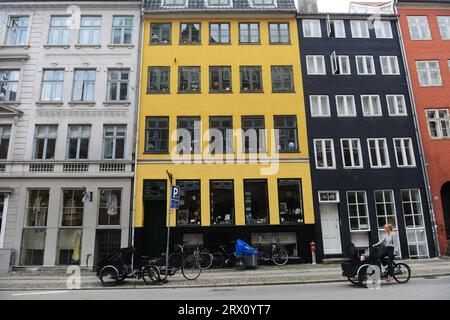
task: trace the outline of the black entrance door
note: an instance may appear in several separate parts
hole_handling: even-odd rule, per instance
[[[447,182],[442,186],[441,191],[441,198],[443,210],[444,220],[446,229],[447,239],[450,240],[450,182]]]

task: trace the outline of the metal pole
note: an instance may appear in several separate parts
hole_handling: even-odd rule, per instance
[[[170,200],[168,202],[167,221],[167,232],[166,251],[165,274],[165,277],[163,281],[166,282],[168,281],[168,269],[169,259],[170,239],[170,219],[172,211]],[[166,171],[169,179],[170,189],[171,191],[173,182],[173,178],[172,174],[168,171]]]

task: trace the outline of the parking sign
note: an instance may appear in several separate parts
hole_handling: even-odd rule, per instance
[[[180,191],[180,187],[178,186],[172,186],[171,189],[171,198],[170,207],[173,209],[179,209]]]

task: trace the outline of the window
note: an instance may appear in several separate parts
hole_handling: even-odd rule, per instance
[[[201,89],[200,82],[200,67],[179,67],[179,93],[200,93]]]
[[[83,204],[84,190],[82,189],[63,189],[62,217],[61,222],[61,226],[66,227],[83,227],[83,222],[84,202]]]
[[[393,38],[391,23],[390,21],[374,21],[374,26],[376,38],[391,39]]]
[[[230,24],[228,23],[210,23],[210,44],[229,44],[230,42]]]
[[[278,198],[279,204],[280,220],[282,224],[289,223],[303,223],[304,221],[303,209],[302,192],[302,184],[301,179],[278,179]]]
[[[299,152],[298,137],[297,120],[296,116],[274,116],[274,128],[276,132],[276,136],[277,146],[276,150],[279,152]]]
[[[209,130],[210,132],[210,153],[214,154],[233,153],[233,141],[234,137],[233,132],[233,121],[232,117],[224,116],[214,116],[209,118],[210,126]]]
[[[170,93],[170,67],[148,67],[148,84],[147,93]]]
[[[426,114],[427,118],[429,133],[431,138],[438,139],[450,138],[450,122],[448,109],[439,109],[435,110],[426,110]]]
[[[163,45],[171,44],[171,36],[172,32],[171,27],[171,23],[151,23],[151,36],[150,43],[153,44],[165,44]]]
[[[210,197],[211,219],[211,225],[230,225],[234,224],[235,213],[234,198],[234,184],[233,180],[210,180]]]
[[[443,40],[450,40],[450,16],[438,16],[437,18],[440,30],[441,36]]]
[[[248,43],[252,44],[256,43],[260,43],[260,34],[259,23],[239,23],[239,41],[241,44],[244,43]]]
[[[407,114],[405,99],[404,95],[386,95],[386,98],[388,107],[389,115],[392,116],[406,116]]]
[[[201,30],[200,23],[181,23],[180,26],[180,44],[186,45],[193,44],[200,44],[201,42]]]
[[[368,139],[367,141],[368,145],[370,162],[371,168],[386,168],[390,167],[389,157],[386,139],[382,138],[383,139]]]
[[[42,266],[44,262],[44,254],[45,246],[46,230],[45,228],[39,229],[32,228],[34,229],[24,229],[22,234],[20,260],[20,265],[33,266]]]
[[[229,6],[231,0],[209,0],[207,1],[208,5],[209,6]]]
[[[352,20],[350,21],[351,27],[352,37],[355,38],[370,38],[368,24],[369,23],[365,20]]]
[[[110,160],[119,160],[124,159],[125,155],[126,126],[127,125],[104,125],[103,136],[103,159]]]
[[[11,125],[0,125],[0,159],[4,160],[8,158],[8,153],[11,135]]]
[[[68,130],[68,144],[67,159],[74,159],[78,160],[83,159],[88,159],[88,156],[91,126],[89,125],[69,125]]]
[[[344,168],[351,168],[355,169],[359,168],[363,168],[363,163],[361,147],[359,139],[341,139],[341,148]]]
[[[310,96],[310,107],[311,117],[330,117],[330,108],[329,97],[326,95],[312,95],[314,96]]]
[[[177,212],[177,225],[201,225],[201,197],[200,180],[177,180],[176,182],[180,189],[180,206]]]
[[[383,76],[384,75],[399,75],[400,71],[397,57],[395,56],[381,56],[380,59],[381,68]]]
[[[316,139],[313,141],[314,145],[315,159],[317,169],[335,169],[336,165],[334,147],[334,143],[332,139]]]
[[[146,117],[146,130],[145,153],[167,153],[169,145],[169,117]]]
[[[26,45],[28,41],[29,23],[29,16],[16,16],[14,17],[10,17],[8,23],[7,28],[6,45]]]
[[[356,111],[355,100],[354,96],[350,95],[337,95],[335,99],[336,99],[337,113],[338,117],[356,117]]]
[[[370,231],[370,228],[368,216],[367,200],[367,196],[365,191],[347,191],[347,198],[348,212],[350,223],[350,231]]]
[[[343,20],[330,20],[328,17],[327,22],[328,37],[331,38],[346,38],[345,26]]]
[[[18,86],[19,78],[19,70],[0,70],[0,102],[7,101],[15,101],[17,97]]]
[[[51,18],[49,35],[48,42],[49,45],[65,45],[69,44],[69,38],[70,34],[69,25],[69,16],[52,16]]]
[[[245,153],[260,153],[266,151],[266,140],[265,138],[266,134],[265,125],[265,121],[264,116],[243,116],[241,119],[242,125],[241,123],[243,134],[243,145]]]
[[[251,0],[251,3],[255,6],[273,6],[275,0]]]
[[[395,149],[396,159],[398,168],[399,167],[416,167],[414,152],[411,138],[395,138],[394,140],[393,138]]]
[[[349,58],[348,56],[338,55],[337,56],[335,52],[334,51],[330,57],[332,72],[332,73],[336,75],[349,75],[351,74],[351,70]]]
[[[357,68],[358,75],[375,75],[376,73],[375,71],[374,60],[372,56],[356,56]]]
[[[130,69],[108,69],[108,77],[107,90],[108,94],[107,101],[127,101],[129,98],[129,83]]]
[[[41,98],[42,101],[51,101],[55,102],[62,101],[63,89],[64,79],[64,75],[65,71],[58,69],[49,69],[43,71],[43,78]]]
[[[232,79],[231,74],[231,67],[210,67],[210,93],[221,93],[226,92],[231,93],[232,89],[231,82]]]
[[[382,114],[380,96],[376,95],[362,95],[361,98],[362,107],[363,115],[366,117],[382,116]]]
[[[80,263],[81,244],[82,230],[81,228],[60,228],[58,233],[57,256],[57,265],[79,265]]]
[[[407,18],[410,32],[411,40],[431,40],[431,33],[429,27],[428,20],[426,16],[408,16]]]
[[[131,44],[132,40],[133,20],[133,16],[116,16],[113,18],[112,37],[112,43],[116,45],[122,45]]]
[[[262,92],[263,88],[262,87],[262,72],[261,67],[256,66],[252,67],[251,66],[248,66],[244,67],[240,67],[241,88],[241,92]]]
[[[320,38],[322,37],[320,20],[316,20],[304,19],[302,22],[303,30],[303,34],[305,38],[313,37]]]
[[[28,189],[28,198],[26,208],[26,216],[25,227],[46,227],[47,223],[47,219],[49,204],[49,196],[50,192],[49,189]]]
[[[185,6],[186,4],[186,0],[164,0],[163,2],[163,6]]]
[[[289,24],[287,23],[269,23],[269,42],[272,44],[285,44],[290,43],[290,35]]]
[[[201,153],[201,124],[200,117],[178,117],[177,120],[178,151],[178,153],[182,154],[186,154]]]
[[[34,155],[33,159],[38,160],[53,160],[55,156],[55,149],[57,133],[57,125],[36,125],[34,143],[35,144],[34,149]]]
[[[420,190],[416,189],[407,189],[405,190],[401,190],[402,203],[405,222],[407,239],[410,258],[428,258],[429,255],[424,221]]]
[[[121,201],[122,189],[99,189],[99,207],[98,226],[109,226],[120,225],[121,211]]]
[[[272,80],[272,92],[294,92],[293,70],[292,66],[271,66]]]
[[[79,44],[84,45],[97,45],[100,43],[101,25],[101,16],[82,16],[80,25]]]
[[[394,228],[394,232],[398,230],[394,193],[392,190],[376,190],[374,192],[376,212],[378,229],[378,235],[380,240],[385,234],[384,227],[385,224],[392,224]],[[398,245],[400,243],[399,239],[398,232],[395,232],[394,235],[396,237],[396,241],[393,243]],[[398,246],[396,251],[400,249]]]
[[[75,70],[74,78],[73,91],[73,101],[86,101],[90,102],[94,101],[95,86],[96,74],[96,70],[82,69],[78,69],[80,70]]]
[[[416,65],[419,79],[420,86],[424,87],[429,86],[442,86],[442,81],[440,72],[439,61],[416,61]]]
[[[247,225],[254,224],[269,224],[269,214],[268,191],[267,180],[244,180],[244,193],[245,215],[245,220]]]
[[[315,56],[306,56],[307,72],[308,75],[325,75],[326,73],[324,56],[317,55]]]

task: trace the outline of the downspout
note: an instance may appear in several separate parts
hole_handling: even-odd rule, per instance
[[[402,53],[403,63],[407,76],[408,92],[409,92],[412,108],[411,107],[416,135],[416,137],[418,142],[420,161],[422,169],[424,181],[426,184],[426,194],[429,208],[430,212],[430,220],[432,228],[434,247],[435,245],[435,252],[438,257],[441,256],[440,251],[437,231],[437,227],[435,219],[434,208],[432,199],[432,195],[429,177],[428,172],[426,165],[426,161],[423,142],[418,122],[418,118],[415,100],[413,93],[411,79],[411,74],[409,69],[406,51],[404,46],[403,35],[399,21],[400,17],[398,12],[397,7],[398,0],[394,0],[394,9],[397,16],[396,26],[400,41],[399,40]]]

